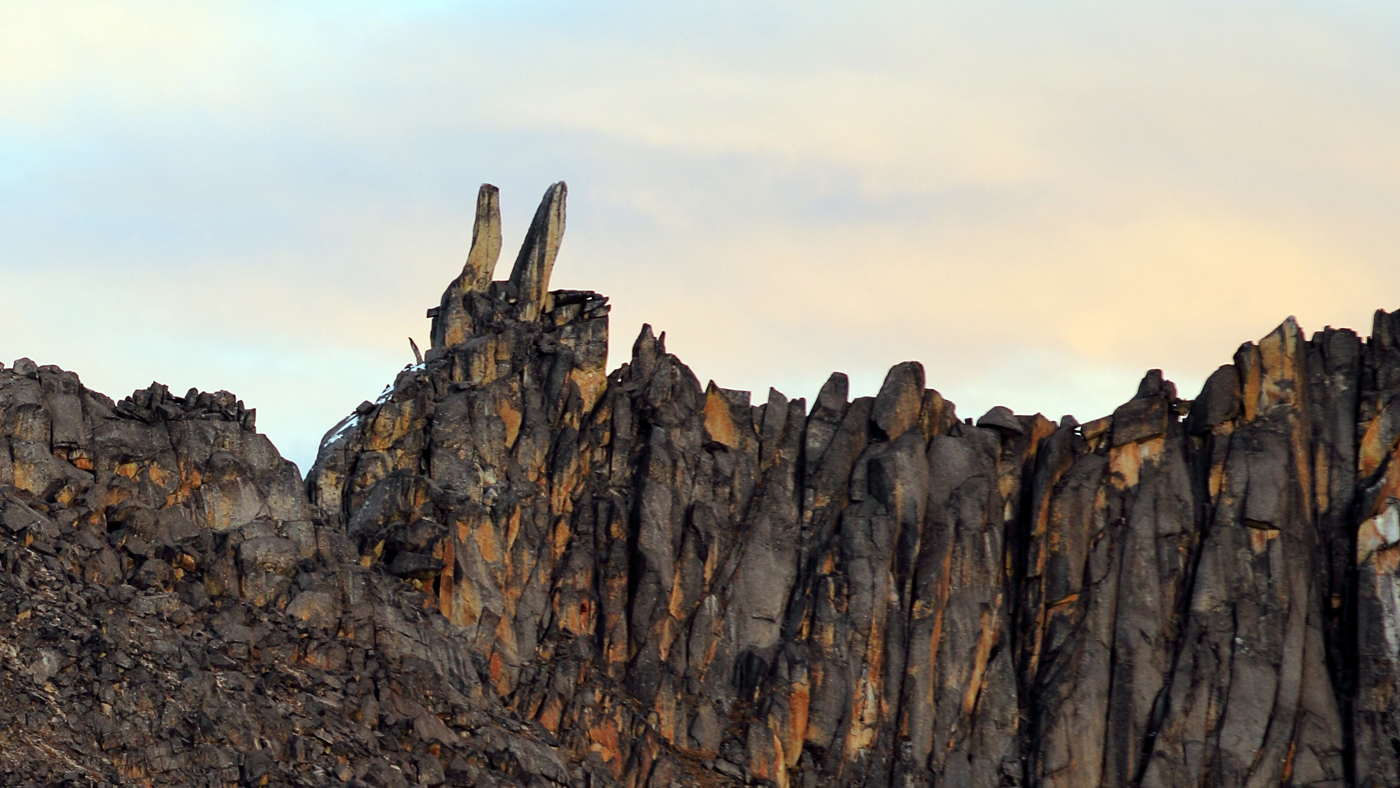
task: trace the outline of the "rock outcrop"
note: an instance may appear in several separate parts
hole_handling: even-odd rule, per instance
[[[463,633],[426,608],[421,594],[381,571],[364,568],[350,540],[328,528],[309,504],[299,473],[254,427],[254,414],[226,392],[173,397],[158,384],[118,403],[84,388],[75,374],[21,359],[0,375],[0,631],[0,777],[5,785],[323,785],[357,781],[382,787],[416,784],[525,785],[533,779],[570,783],[569,769],[551,745],[482,693]]]
[[[253,415],[225,393],[173,397],[156,385],[115,406],[63,371],[22,361],[0,374],[3,419],[0,654],[7,662],[0,769],[34,780],[172,785],[279,784],[656,786],[766,784],[776,786],[1396,786],[1400,778],[1400,313],[1378,312],[1370,339],[1329,328],[1308,338],[1292,319],[1218,369],[1192,401],[1154,370],[1114,414],[1082,424],[996,409],[962,420],[911,361],[892,368],[876,397],[849,398],[846,377],[835,373],[810,405],[771,390],[763,401],[698,380],[646,326],[623,367],[607,372],[608,299],[593,292],[548,290],[566,219],[563,183],[547,190],[508,279],[492,281],[502,245],[497,191],[483,186],[469,259],[434,309],[427,355],[329,432],[305,483],[254,428]]]

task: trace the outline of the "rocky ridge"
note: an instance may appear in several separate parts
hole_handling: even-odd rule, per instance
[[[835,373],[812,402],[705,386],[645,327],[622,368],[606,371],[608,299],[593,292],[548,290],[566,220],[563,183],[547,190],[507,281],[492,281],[502,242],[496,189],[482,187],[468,262],[434,307],[427,355],[329,432],[305,481],[255,429],[254,414],[225,392],[174,397],[157,385],[115,405],[64,371],[22,360],[1,373],[0,658],[5,659],[0,772],[35,784],[709,786],[1386,786],[1400,783],[1400,312],[1378,312],[1369,339],[1330,328],[1307,337],[1291,319],[1216,371],[1192,401],[1154,370],[1114,414],[1084,424],[995,410],[962,420],[911,361],[892,368],[876,397],[849,398],[845,376]]]

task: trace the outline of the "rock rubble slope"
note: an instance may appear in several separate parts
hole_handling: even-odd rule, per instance
[[[157,385],[117,404],[83,388],[74,374],[22,360],[0,374],[2,522],[0,545],[0,657],[6,664],[0,708],[0,770],[15,784],[279,785],[784,786],[1400,786],[1400,313],[1377,312],[1370,339],[1330,328],[1307,338],[1292,319],[1218,369],[1192,401],[1154,370],[1114,414],[1084,424],[995,410],[962,420],[911,361],[892,368],[876,397],[849,398],[845,376],[834,374],[812,403],[705,386],[645,327],[623,367],[607,372],[608,299],[593,292],[548,290],[565,223],[565,186],[548,189],[507,280],[494,280],[502,242],[496,189],[482,187],[468,262],[434,308],[427,356],[330,431],[305,482],[254,428],[254,415],[227,393],[173,396]]]

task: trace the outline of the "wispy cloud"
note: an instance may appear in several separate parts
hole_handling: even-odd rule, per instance
[[[642,320],[653,322],[700,375],[727,385],[810,395],[833,368],[852,372],[859,390],[872,392],[888,365],[911,357],[926,362],[930,380],[972,416],[994,403],[1092,418],[1128,396],[1144,368],[1162,365],[1188,392],[1241,341],[1261,335],[1290,313],[1307,325],[1369,326],[1369,310],[1400,301],[1394,216],[1400,205],[1400,18],[1388,6],[1058,2],[1041,4],[819,3],[185,3],[129,1],[0,5],[0,283],[23,298],[0,313],[0,352],[68,365],[115,396],[150,380],[238,391],[285,452],[305,465],[324,429],[394,375],[435,296],[465,254],[475,187],[486,180],[503,187],[507,238],[518,239],[545,184],[568,178],[574,202],[556,282],[614,296],[614,360],[624,356]]]

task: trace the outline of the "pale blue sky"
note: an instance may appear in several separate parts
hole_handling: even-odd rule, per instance
[[[1311,331],[1329,323],[1369,330],[1371,310],[1400,308],[1400,13],[1388,5],[1335,3],[376,3],[0,2],[0,357],[61,364],[115,398],[157,379],[173,388],[231,389],[259,411],[259,425],[305,469],[323,432],[360,401],[374,396],[410,357],[406,337],[426,338],[425,313],[466,254],[476,187],[485,180],[501,186],[508,247],[517,244],[545,186],[561,177],[570,183],[569,223],[555,286],[595,289],[613,296],[613,364],[623,359],[642,321],[652,322],[703,381],[810,397],[832,369],[850,372],[857,393],[873,393],[890,364],[916,358],[964,416],[1004,403],[1019,411],[1096,418],[1132,394],[1144,369],[1161,366],[1191,396],[1209,371],[1292,313]]]

